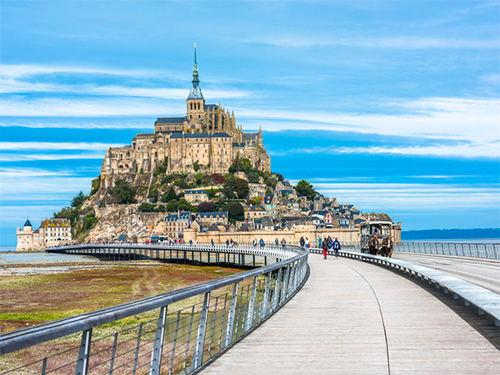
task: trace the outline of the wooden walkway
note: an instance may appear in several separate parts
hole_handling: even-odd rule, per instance
[[[310,254],[311,277],[297,296],[262,326],[200,373],[204,375],[221,374],[273,374],[398,374],[454,374],[500,374],[500,351],[446,305],[427,291],[406,278],[379,267],[358,261],[341,258],[324,260],[318,255]]]

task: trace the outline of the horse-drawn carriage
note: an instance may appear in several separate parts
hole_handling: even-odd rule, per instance
[[[392,243],[391,234],[392,222],[388,221],[368,221],[360,225],[360,247],[362,253],[369,253],[373,255],[381,255],[391,257],[392,255]]]

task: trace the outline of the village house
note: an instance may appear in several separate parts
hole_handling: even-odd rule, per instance
[[[166,226],[166,234],[169,239],[183,239],[183,233],[185,229],[189,228],[191,220],[191,212],[187,211],[180,211],[176,213],[170,213],[166,216],[165,220]]]
[[[228,212],[196,212],[192,214],[194,215],[194,219],[200,223],[203,228],[209,228],[213,223],[217,226],[224,225],[224,226],[228,224]]]
[[[185,199],[191,204],[197,205],[203,202],[208,202],[209,200],[209,195],[207,191],[202,189],[197,189],[199,190],[188,190],[184,191],[184,199]]]
[[[17,239],[16,251],[29,250],[38,250],[47,247],[57,246],[70,243],[72,238],[70,221],[64,218],[52,219],[42,220],[40,227],[34,231],[28,218],[26,221],[22,231],[19,227],[16,229]]]
[[[266,209],[262,206],[243,206],[244,212],[244,216],[245,220],[260,218],[266,216]]]

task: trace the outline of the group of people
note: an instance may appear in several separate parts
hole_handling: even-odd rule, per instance
[[[335,258],[338,258],[338,253],[341,249],[341,247],[340,243],[337,238],[333,239],[332,239],[331,235],[326,238],[322,239],[318,239],[318,243],[319,241],[322,245],[320,246],[323,250],[324,259],[326,260],[327,258],[328,250],[332,249],[334,250]]]

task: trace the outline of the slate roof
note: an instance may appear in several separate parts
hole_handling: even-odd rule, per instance
[[[211,138],[211,135],[207,133],[193,133],[195,134],[187,133],[173,133],[170,138],[172,139],[191,138]]]
[[[228,217],[228,212],[198,212],[194,215],[197,217],[202,218],[221,218]]]
[[[218,106],[215,104],[205,104],[204,109],[206,110],[210,109],[211,110],[216,109],[214,110],[218,109]]]
[[[185,121],[187,121],[187,117],[183,116],[185,117],[175,117],[157,118],[157,120],[155,121],[155,125],[156,123],[165,124],[181,124]]]
[[[198,84],[194,84],[193,82],[193,85],[191,89],[187,99],[204,99],[202,94],[201,89]]]
[[[30,219],[27,219],[24,225],[25,226],[33,227],[32,226],[32,225],[29,220]]]
[[[208,192],[207,191],[202,189],[197,189],[199,190],[188,190],[184,191],[184,194],[207,194],[208,196]]]
[[[174,222],[180,220],[190,220],[191,211],[181,211],[180,214],[180,218],[178,213],[171,213],[166,216],[165,221],[168,222]]]

